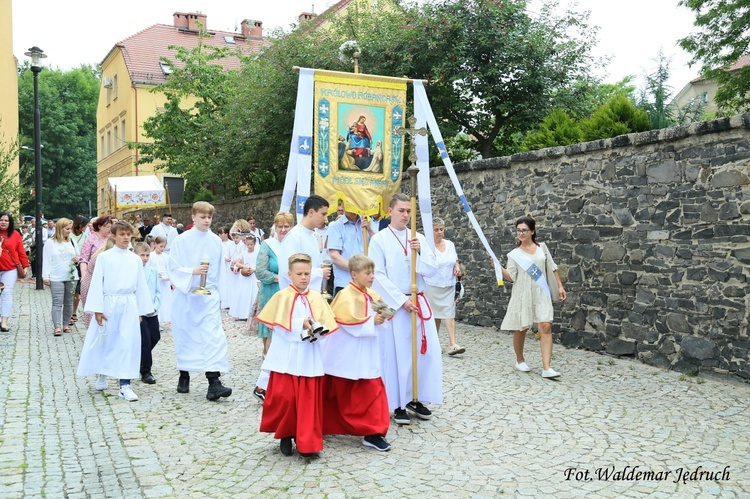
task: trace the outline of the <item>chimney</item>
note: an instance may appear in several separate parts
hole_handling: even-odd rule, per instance
[[[203,25],[203,29],[207,29],[207,15],[199,12],[195,13],[176,12],[173,14],[174,26],[178,28],[191,30],[194,31],[198,31],[199,29],[195,21],[199,21]]]
[[[302,12],[299,16],[299,24],[300,26],[304,24],[309,21],[313,20],[317,15],[318,14],[306,12]]]
[[[189,13],[188,16],[188,29],[195,31],[199,31],[199,27],[197,23],[200,22],[204,30],[207,30],[207,15],[200,13]]]
[[[241,31],[242,35],[246,38],[262,38],[263,34],[263,25],[262,21],[246,19],[241,22]]]

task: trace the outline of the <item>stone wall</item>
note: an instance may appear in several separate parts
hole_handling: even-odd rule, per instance
[[[514,220],[527,213],[536,218],[539,239],[548,242],[568,291],[568,301],[557,306],[553,330],[557,341],[567,346],[636,357],[645,363],[684,371],[709,370],[750,378],[750,326],[748,322],[750,255],[750,114],[724,119],[456,165],[457,174],[473,210],[500,261],[515,246]],[[465,298],[458,305],[458,318],[472,324],[500,327],[512,287],[497,288],[486,252],[470,226],[443,167],[433,169],[433,210],[447,222],[447,237],[453,241],[467,270]],[[281,199],[281,191],[217,204],[216,227],[252,213],[266,231]],[[180,205],[172,210],[183,224],[190,221],[190,205]]]
[[[527,213],[536,217],[539,240],[547,240],[568,290],[568,301],[556,307],[554,331],[557,340],[567,346],[636,357],[646,363],[682,371],[709,370],[750,378],[748,304],[750,267],[750,114],[712,121],[457,165],[456,169],[466,196],[500,260],[514,247],[514,220]],[[455,242],[461,259],[467,264],[466,298],[459,306],[459,319],[482,325],[500,326],[510,293],[495,287],[485,252],[470,226],[441,167],[432,191],[435,212],[450,222],[447,237]]]

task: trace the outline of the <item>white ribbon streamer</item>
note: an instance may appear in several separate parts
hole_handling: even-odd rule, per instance
[[[422,80],[414,80],[414,101],[415,115],[418,119],[417,126],[426,122],[434,140],[440,152],[443,163],[473,228],[494,263],[494,268],[498,285],[503,285],[502,266],[494,253],[473,213],[461,187],[451,160],[448,155],[446,147],[428,100]],[[427,137],[417,136],[416,142],[418,157],[424,159],[417,161],[420,168],[418,176],[420,207],[424,230],[429,243],[434,247],[434,241],[432,235],[432,216],[431,205],[429,201],[429,155],[427,147]],[[427,203],[422,202],[424,192],[427,192]],[[426,185],[421,179],[425,171]]]

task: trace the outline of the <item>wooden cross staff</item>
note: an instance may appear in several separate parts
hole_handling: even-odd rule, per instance
[[[417,176],[419,169],[416,165],[417,160],[416,145],[415,140],[417,135],[427,136],[427,127],[416,128],[417,117],[412,116],[406,120],[411,126],[407,128],[403,127],[398,127],[394,130],[396,134],[403,136],[409,135],[411,139],[409,159],[411,164],[407,171],[410,175],[411,211],[411,217],[410,224],[412,238],[416,236],[416,206]],[[417,346],[417,311],[413,310],[411,315],[412,335],[412,386],[413,402],[418,402]],[[418,305],[416,272],[417,258],[417,250],[411,249],[411,301],[417,307]]]

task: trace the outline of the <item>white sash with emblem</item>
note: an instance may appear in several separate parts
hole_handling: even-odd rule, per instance
[[[546,295],[551,298],[551,293],[546,279],[543,270],[536,266],[528,254],[519,248],[515,249],[506,255],[512,259],[544,290]]]

